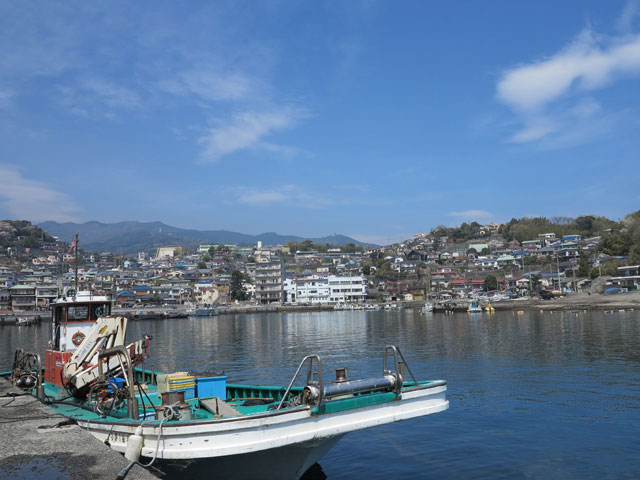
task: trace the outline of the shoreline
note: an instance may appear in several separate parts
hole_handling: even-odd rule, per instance
[[[568,294],[565,296],[548,300],[535,299],[525,300],[509,300],[496,302],[491,304],[496,311],[518,310],[561,311],[575,311],[579,310],[588,311],[603,311],[640,310],[640,291],[610,295],[581,293],[573,294]]]
[[[609,295],[595,294],[569,294],[565,296],[548,300],[535,299],[525,300],[507,300],[495,302],[481,302],[483,309],[489,304],[497,311],[605,311],[630,311],[640,310],[640,291],[626,293]],[[325,312],[337,311],[332,306],[324,305],[301,306],[287,305],[259,306],[252,305],[236,305],[219,309],[218,315],[252,314],[273,312],[282,313]],[[141,315],[130,312],[113,312],[117,314],[123,314],[133,321],[140,319],[156,319],[185,318],[190,315],[182,309],[168,309],[166,314],[155,311],[148,311]],[[23,313],[0,313],[0,326],[16,325],[15,318],[21,316],[28,316]],[[425,301],[400,301],[396,304],[403,309],[422,309]],[[51,320],[40,311],[41,321],[44,323]],[[387,305],[384,303],[379,306]]]

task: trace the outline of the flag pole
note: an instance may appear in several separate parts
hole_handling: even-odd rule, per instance
[[[78,231],[77,233],[76,231],[74,245],[75,243],[75,290],[77,296],[78,290]]]

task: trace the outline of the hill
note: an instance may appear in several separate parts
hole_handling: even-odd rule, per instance
[[[47,221],[37,225],[51,235],[55,236],[66,242],[71,242],[76,232],[80,233],[80,244],[82,248],[93,251],[110,251],[118,253],[134,253],[142,251],[153,252],[157,247],[177,245],[195,249],[200,244],[220,244],[255,245],[259,240],[265,245],[281,245],[292,241],[299,242],[306,240],[311,240],[315,243],[338,245],[343,245],[351,242],[357,245],[367,245],[344,235],[336,235],[319,238],[308,238],[292,235],[285,235],[269,232],[258,235],[251,235],[224,230],[205,230],[183,229],[167,225],[161,222],[145,222],[129,221],[114,223],[104,223],[93,221],[82,223],[60,223],[52,221]]]
[[[42,229],[33,225],[28,221],[23,220],[0,220],[0,248],[9,247],[40,248],[43,242],[49,242],[54,239],[49,236]]]

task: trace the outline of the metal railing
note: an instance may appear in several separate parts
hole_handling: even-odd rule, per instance
[[[304,357],[297,369],[280,402],[276,409],[277,410],[281,409],[305,363],[308,363],[307,380],[307,385],[318,385],[320,392],[320,396],[317,403],[320,404],[322,400],[323,383],[322,374],[322,363],[321,358],[317,355],[309,355]],[[315,358],[317,366],[317,380],[312,380],[313,368],[313,361]]]
[[[397,380],[395,388],[396,393],[400,392],[403,384],[404,368],[407,370],[416,385],[418,381],[409,367],[398,346],[390,345],[386,345],[383,355],[383,375],[395,375]],[[396,370],[391,370],[387,368],[388,362],[388,354],[390,350],[393,355],[393,364]]]
[[[413,380],[416,386],[419,382],[409,367],[403,355],[397,346],[387,345],[383,353],[382,377],[377,377],[359,380],[347,380],[345,376],[325,385],[323,381],[322,368],[322,359],[317,355],[309,355],[303,358],[276,409],[279,410],[284,406],[294,384],[303,368],[307,363],[307,380],[301,396],[301,403],[308,405],[320,407],[325,400],[346,395],[356,395],[382,391],[393,391],[396,395],[400,394],[403,386],[405,370]]]

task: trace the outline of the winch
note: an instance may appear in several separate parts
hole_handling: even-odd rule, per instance
[[[313,406],[317,405],[321,398],[326,400],[337,397],[347,395],[352,395],[360,393],[385,390],[390,391],[395,390],[398,380],[395,375],[390,374],[385,376],[356,380],[346,380],[323,384],[324,385],[313,384],[305,386],[303,391],[302,398],[304,404]]]

